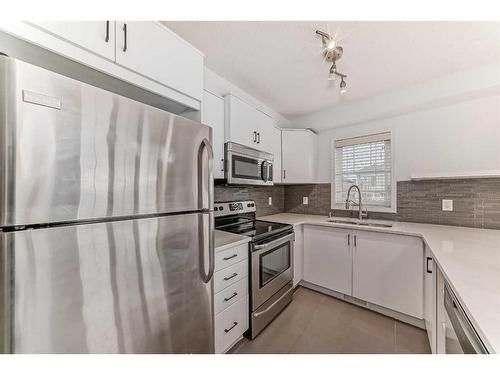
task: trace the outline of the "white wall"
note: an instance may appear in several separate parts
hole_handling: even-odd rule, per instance
[[[274,119],[277,126],[280,127],[287,127],[290,125],[290,121],[277,112],[270,108],[241,89],[229,81],[218,75],[210,69],[205,68],[204,85],[204,89],[220,97],[223,97],[228,94],[233,94],[237,96],[241,99],[252,105],[256,108],[265,113]]]
[[[394,144],[395,173],[397,181],[408,180],[412,174],[428,174],[464,171],[500,170],[500,95],[491,95],[484,97],[460,102],[453,104],[374,121],[365,122],[357,125],[341,127],[320,133],[318,138],[319,144],[318,155],[318,182],[330,182],[331,139],[339,139],[391,130]]]

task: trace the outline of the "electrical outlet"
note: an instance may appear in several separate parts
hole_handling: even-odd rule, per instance
[[[272,197],[268,197],[268,205],[272,205]]]
[[[303,203],[304,205],[308,205],[308,197],[303,197]]]
[[[442,202],[442,211],[453,211],[453,200],[445,199],[443,199]]]

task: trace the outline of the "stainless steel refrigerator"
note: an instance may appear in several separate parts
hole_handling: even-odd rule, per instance
[[[214,264],[213,221],[213,186],[211,136],[211,128],[164,111],[6,56],[0,58],[0,351],[10,353],[213,353],[212,277]]]

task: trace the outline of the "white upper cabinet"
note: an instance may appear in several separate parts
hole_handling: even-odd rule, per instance
[[[353,296],[360,299],[418,318],[423,319],[423,243],[421,238],[409,236],[378,233],[363,231],[354,231],[353,252]]]
[[[272,127],[265,136],[265,140],[269,139],[268,151],[274,155],[273,174],[273,183],[282,183],[282,164],[281,160],[282,158],[281,153],[282,155],[281,142],[281,129],[274,127]]]
[[[221,98],[205,90],[204,92],[202,111],[202,123],[211,126],[213,131],[212,135],[213,137],[214,165],[214,178],[224,178],[224,104],[224,100]]]
[[[116,63],[141,74],[149,78],[201,101],[203,94],[203,75],[204,55],[198,51],[174,33],[158,22],[140,21],[116,21]]]
[[[296,183],[315,183],[315,178],[317,143],[317,136],[312,131],[305,129],[282,129],[282,182],[287,184]]]
[[[35,22],[29,22],[33,25],[90,51],[110,60],[114,61],[115,31],[115,21],[76,21],[72,22],[68,21],[37,21]]]
[[[77,62],[176,102],[196,111],[200,110],[203,94],[204,55],[160,23],[151,21],[132,22],[100,21],[29,22],[15,21],[0,21],[0,30]],[[126,23],[127,45],[125,49],[125,25]]]
[[[272,134],[274,127],[274,122],[272,118],[266,114],[234,95],[230,94],[225,96],[225,109],[226,113],[225,120],[225,135],[226,141],[235,142],[253,148],[268,152],[272,152]]]

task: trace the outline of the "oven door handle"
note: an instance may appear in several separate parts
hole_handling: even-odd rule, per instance
[[[273,241],[260,245],[254,245],[254,250],[263,251],[267,250],[266,249],[274,247],[283,243],[289,242],[294,240],[294,233],[290,234]]]
[[[257,317],[267,313],[268,312],[278,304],[281,300],[285,298],[290,293],[286,292],[288,293],[285,293],[279,298],[264,310],[253,314],[254,317]]]

